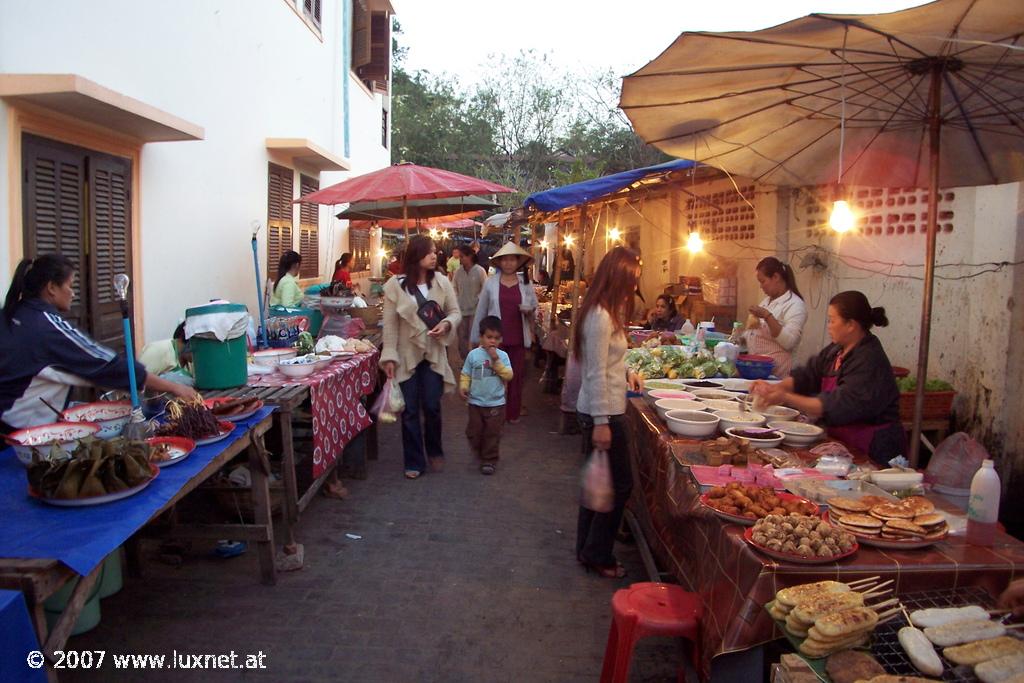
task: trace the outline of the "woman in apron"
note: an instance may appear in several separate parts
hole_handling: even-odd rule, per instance
[[[828,310],[828,333],[833,342],[802,367],[796,368],[788,379],[776,384],[755,382],[751,391],[771,404],[782,404],[796,409],[825,425],[830,436],[853,448],[869,455],[876,463],[883,464],[905,451],[905,434],[899,418],[899,393],[889,360],[878,338],[870,332],[873,326],[888,326],[884,308],[872,308],[864,294],[858,291],[845,291],[832,298]]]
[[[773,373],[776,377],[784,379],[790,375],[792,364],[792,356],[801,341],[803,329],[807,319],[806,306],[799,292],[792,267],[773,257],[766,257],[759,262],[756,269],[756,276],[762,290],[766,296],[759,305],[750,307],[750,318],[744,335],[749,353],[768,356],[774,360]]]

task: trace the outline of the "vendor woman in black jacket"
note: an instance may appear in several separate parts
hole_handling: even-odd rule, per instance
[[[34,259],[25,259],[18,265],[7,293],[0,322],[0,432],[8,433],[14,430],[54,422],[55,414],[40,398],[59,409],[67,408],[72,386],[95,386],[110,389],[129,389],[128,360],[83,334],[61,316],[70,310],[74,295],[75,268],[67,258],[59,255],[44,255]],[[147,373],[143,365],[136,362],[135,370],[138,386],[190,399],[196,395],[193,389]]]
[[[833,342],[801,368],[794,369],[791,377],[777,384],[755,382],[751,391],[769,403],[786,405],[824,423],[830,436],[869,455],[876,463],[883,464],[905,451],[905,436],[899,417],[899,393],[890,362],[879,340],[870,331],[873,326],[888,326],[884,308],[872,308],[864,294],[858,291],[845,291],[832,298],[828,310],[828,333]]]

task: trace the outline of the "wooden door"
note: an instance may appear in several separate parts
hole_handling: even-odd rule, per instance
[[[112,278],[117,272],[132,275],[131,182],[132,173],[130,160],[26,134],[22,141],[23,189],[23,212],[25,255],[29,257],[57,253],[70,257],[78,268],[78,278],[71,312],[66,316],[72,323],[102,344],[119,351],[124,349],[120,309],[113,291]]]

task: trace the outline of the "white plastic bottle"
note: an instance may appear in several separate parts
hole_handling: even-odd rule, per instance
[[[970,489],[970,497],[968,507],[967,542],[973,545],[989,546],[993,544],[998,521],[1001,488],[999,476],[995,470],[993,460],[985,459],[981,467],[973,477]]]

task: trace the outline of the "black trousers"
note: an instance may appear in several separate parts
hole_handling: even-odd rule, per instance
[[[624,415],[610,416],[609,425],[612,433],[611,446],[608,451],[614,494],[614,507],[610,513],[598,513],[583,507],[579,507],[576,546],[577,556],[585,562],[602,567],[610,567],[616,564],[613,548],[616,535],[621,524],[626,504],[631,494],[633,485],[626,420]],[[589,457],[592,449],[593,420],[589,415],[578,414],[583,439],[582,444],[585,457]]]

